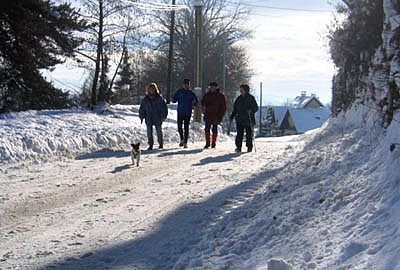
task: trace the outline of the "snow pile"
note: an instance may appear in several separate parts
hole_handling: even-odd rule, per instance
[[[204,233],[200,242],[183,254],[175,265],[175,269],[328,269],[400,269],[400,145],[392,153],[389,149],[391,144],[400,142],[400,113],[396,114],[395,119],[387,130],[381,128],[377,118],[366,108],[360,106],[351,110],[346,114],[330,121],[328,125],[318,133],[314,132],[310,134],[311,140],[294,160],[278,170],[266,171],[254,179],[248,180],[262,183],[254,196],[246,197],[242,196],[232,204],[228,202],[219,209],[220,213],[211,227]]]
[[[145,148],[147,144],[146,129],[145,124],[141,124],[138,115],[138,106],[129,106],[115,105],[99,113],[82,109],[66,110],[31,111],[0,115],[0,162],[39,161],[46,160],[52,157],[72,156],[104,149],[129,149],[130,142],[140,141]],[[179,139],[176,127],[176,110],[171,109],[167,120],[163,125],[165,143],[177,143]],[[198,131],[194,136],[196,140],[203,137]]]

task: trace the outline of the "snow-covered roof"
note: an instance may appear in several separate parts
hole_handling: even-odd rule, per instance
[[[291,105],[291,107],[300,108],[304,108],[314,99],[323,106],[323,105],[318,99],[316,96],[307,96],[303,95],[295,98],[295,99]]]
[[[322,107],[320,108],[314,108],[310,109],[300,108],[288,108],[288,112],[291,116],[294,122],[296,129],[298,133],[304,133],[310,130],[315,129],[320,127],[330,118],[331,112],[326,108]]]

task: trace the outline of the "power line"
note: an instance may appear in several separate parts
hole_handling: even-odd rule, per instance
[[[132,0],[121,0],[124,2],[136,7],[137,8],[146,10],[165,11],[176,11],[188,9],[188,6],[184,5],[169,4],[150,1],[136,2],[138,1]]]
[[[255,8],[260,8],[276,10],[297,11],[295,12],[309,12],[326,13],[330,12],[329,13],[333,12],[332,10],[314,9],[308,9],[294,8],[284,7],[280,7],[265,5],[256,4],[239,2],[227,1],[229,3],[238,5],[242,5]]]

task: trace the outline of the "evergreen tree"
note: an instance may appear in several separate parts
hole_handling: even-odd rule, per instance
[[[128,51],[125,48],[123,54],[123,59],[121,67],[118,73],[118,80],[115,82],[113,102],[116,103],[125,104],[132,103],[132,93],[134,89],[134,84],[133,71],[130,64]]]
[[[68,103],[68,94],[61,91],[45,80],[41,74],[39,69],[51,68],[58,64],[63,62],[63,58],[73,56],[75,48],[82,42],[73,36],[73,32],[83,30],[86,26],[85,22],[79,18],[78,13],[68,4],[56,5],[47,0],[25,0],[23,1],[1,1],[0,6],[0,97],[0,111],[54,108],[65,107]]]

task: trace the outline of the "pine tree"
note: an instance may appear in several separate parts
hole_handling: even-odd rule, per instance
[[[79,14],[68,4],[56,5],[46,0],[25,0],[23,1],[1,1],[0,6],[0,86],[1,91],[0,96],[2,100],[0,110],[1,111],[53,108],[65,107],[68,103],[68,94],[61,91],[45,80],[41,74],[39,69],[49,69],[62,62],[64,57],[73,57],[74,49],[80,44],[81,40],[74,37],[73,32],[83,30],[87,24],[79,18]]]
[[[123,59],[120,71],[118,73],[118,79],[115,83],[114,92],[114,97],[113,99],[114,103],[118,103],[125,104],[132,103],[132,96],[134,89],[134,84],[133,71],[129,59],[129,53],[125,48],[123,54]]]

